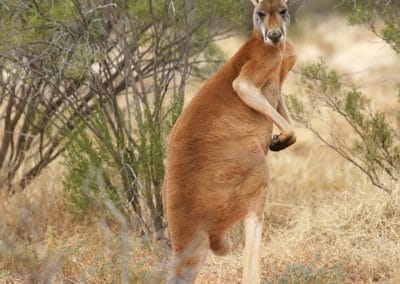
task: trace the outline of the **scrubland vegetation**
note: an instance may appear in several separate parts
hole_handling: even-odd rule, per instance
[[[5,30],[1,33],[0,138],[0,283],[159,283],[164,278],[169,256],[168,236],[164,228],[159,200],[166,140],[170,128],[182,108],[184,93],[187,99],[193,96],[202,79],[218,67],[222,52],[227,58],[241,45],[244,36],[226,38],[240,10],[239,4],[228,14],[230,1],[214,1],[220,6],[226,28],[223,34],[214,32],[216,23],[208,21],[213,7],[196,6],[196,13],[190,1],[167,1],[167,17],[173,17],[179,8],[191,11],[192,18],[162,18],[159,14],[166,6],[154,4],[152,17],[146,22],[143,17],[148,17],[147,4],[126,7],[127,13],[99,1],[66,1],[67,6],[51,6],[51,1],[32,1],[33,6],[24,6],[22,1],[0,1],[1,15],[24,8],[18,26],[14,25],[15,31],[28,33],[28,38],[13,38]],[[278,153],[269,153],[270,181],[265,212],[262,260],[262,277],[266,283],[400,283],[400,90],[399,19],[395,16],[399,8],[395,1],[352,1],[345,10],[352,11],[350,18],[333,10],[326,10],[322,17],[306,13],[307,6],[320,11],[322,5],[298,1],[302,5],[293,24],[291,37],[297,49],[299,61],[284,87],[296,126],[298,140],[293,147]],[[197,283],[241,283],[242,228],[239,223],[232,233],[234,248],[227,257],[209,256]],[[191,45],[170,45],[175,40],[185,43],[185,34],[192,25],[193,16],[205,22],[191,39]],[[50,27],[53,42],[45,53],[39,49],[23,49],[50,40],[40,29]],[[169,28],[166,36],[158,33],[160,17]],[[160,61],[155,60],[157,44],[167,50]],[[134,33],[128,21],[144,28],[142,33]],[[83,28],[88,27],[84,38],[74,29]],[[48,61],[28,61],[38,55]],[[11,130],[14,143],[6,142]],[[28,29],[29,25],[37,25],[33,33]],[[62,34],[64,43],[55,44]],[[118,33],[126,42],[116,41]],[[82,66],[79,55],[87,59]],[[245,0],[244,9],[252,9]],[[57,105],[61,98],[71,98]],[[19,48],[7,49],[11,43]],[[87,98],[81,102],[79,93]],[[79,11],[82,15],[69,18]],[[119,7],[126,2],[116,1]],[[137,74],[135,81],[128,79]]]

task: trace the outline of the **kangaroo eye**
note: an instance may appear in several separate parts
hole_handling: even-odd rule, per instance
[[[286,9],[281,9],[283,10],[279,11],[279,14],[282,16],[286,16],[288,12],[288,10]]]
[[[260,11],[259,12],[258,10],[257,15],[259,18],[264,18],[265,17],[265,13],[264,13]]]

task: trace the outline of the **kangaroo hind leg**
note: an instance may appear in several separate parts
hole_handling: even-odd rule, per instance
[[[256,214],[255,212],[251,212],[244,220],[245,236],[245,241],[243,271],[243,283],[249,283],[256,284],[260,283],[261,271],[261,246],[262,236],[263,218],[263,214]]]
[[[186,284],[193,283],[198,275],[201,268],[205,261],[210,247],[209,236],[207,232],[203,231],[197,231],[193,236],[192,240],[188,244],[177,250],[173,252],[173,257],[171,265],[170,274],[167,281],[168,284]]]

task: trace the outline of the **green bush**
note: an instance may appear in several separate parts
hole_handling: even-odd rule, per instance
[[[75,95],[82,100],[72,103],[77,113],[72,120],[72,131],[66,146],[65,158],[68,172],[64,180],[65,193],[68,198],[70,211],[80,218],[105,208],[105,200],[115,203],[116,208],[127,217],[132,216],[147,233],[154,233],[161,238],[164,226],[161,192],[164,175],[164,163],[166,152],[166,143],[169,132],[183,108],[186,83],[190,76],[203,78],[213,72],[222,62],[221,53],[213,42],[218,37],[227,33],[234,26],[239,26],[241,22],[241,4],[237,1],[166,1],[116,1],[116,5],[106,4],[87,7],[83,4],[79,6],[81,12],[92,20],[92,16],[99,16],[93,23],[100,23],[100,29],[89,29],[86,48],[78,48],[79,55],[90,59],[94,64],[85,64],[88,68],[79,73],[82,68],[77,64],[70,75],[80,82],[82,94]],[[103,36],[91,37],[92,32],[96,35],[99,31]],[[87,50],[92,51],[94,56],[86,55]],[[91,97],[90,101],[85,101],[86,97]]]
[[[315,63],[303,66],[301,72],[302,76],[301,80],[304,92],[309,95],[305,102],[294,96],[289,96],[288,103],[294,118],[314,133],[320,140],[352,163],[366,174],[374,185],[388,192],[392,189],[391,185],[400,179],[400,138],[398,134],[400,129],[400,122],[398,118],[396,123],[392,123],[385,113],[379,110],[374,111],[368,98],[361,92],[354,87],[349,88],[342,86],[340,77],[336,72],[329,70],[323,59]],[[339,116],[353,131],[352,137],[342,137],[338,131],[332,129],[330,137],[323,136],[310,121],[318,110],[327,108]]]
[[[349,87],[342,86],[340,76],[334,71],[329,69],[322,59],[315,63],[303,66],[301,82],[304,92],[309,95],[304,101],[294,96],[289,96],[289,104],[295,118],[303,125],[309,129],[324,143],[365,173],[374,185],[388,192],[392,191],[394,186],[400,179],[400,111],[395,111],[397,117],[390,117],[382,111],[373,108],[368,98],[355,87]],[[400,5],[395,1],[387,1],[358,0],[341,2],[352,6],[352,11],[348,19],[351,25],[363,25],[369,29],[376,35],[386,41],[396,52],[400,53]],[[329,109],[342,119],[353,132],[349,137],[342,137],[339,131],[332,128],[330,137],[321,134],[311,122],[315,113],[319,113],[324,108]],[[397,94],[400,104],[400,83]],[[400,106],[396,105],[394,110],[399,110]]]
[[[108,147],[114,148],[116,146],[109,129],[101,112],[96,112],[91,116],[97,123],[98,129],[106,140],[100,140],[98,136],[94,135],[90,136],[88,130],[82,125],[73,132],[70,138],[65,151],[63,155],[65,159],[65,165],[69,169],[63,179],[64,192],[67,200],[67,207],[70,213],[78,219],[83,220],[92,215],[97,210],[102,210],[102,213],[106,213],[103,201],[99,203],[97,199],[101,196],[99,178],[106,184],[105,189],[107,195],[120,210],[127,211],[128,206],[126,197],[122,196],[123,188],[122,184],[114,177],[119,177],[120,166],[117,164]]]

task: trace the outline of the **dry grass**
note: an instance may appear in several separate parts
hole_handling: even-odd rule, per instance
[[[364,176],[356,169],[323,146],[305,130],[297,129],[298,141],[292,148],[280,153],[269,153],[270,174],[271,179],[265,214],[265,227],[263,247],[262,274],[267,283],[369,283],[373,282],[400,283],[400,185],[393,185],[393,193],[388,195],[371,186]],[[123,230],[117,221],[112,222],[100,215],[91,216],[85,223],[75,221],[66,211],[61,185],[63,171],[61,165],[53,165],[25,191],[10,197],[2,196],[0,208],[0,283],[120,283],[126,280],[135,283],[158,283],[162,276],[168,256],[166,245],[140,237],[132,230]],[[399,75],[399,58],[381,44],[370,44],[377,41],[372,35],[360,29],[346,27],[337,18],[322,23],[312,37],[301,38],[296,44],[301,61],[315,59],[322,55],[326,57],[328,63],[347,75],[346,81],[359,85],[382,78],[393,78]],[[197,283],[240,283],[241,273],[242,233],[239,225],[232,233],[235,245],[231,255],[221,258],[210,255]],[[377,107],[389,108],[393,103],[385,93],[393,93],[394,83],[391,79],[379,83],[366,86],[364,91],[374,97]],[[295,92],[296,75],[292,75],[286,87],[287,92]],[[361,65],[354,61],[358,55],[362,55]],[[385,60],[376,61],[377,55]],[[304,23],[305,28],[313,23]]]
[[[67,211],[61,184],[63,170],[59,165],[45,171],[29,188],[10,197],[3,196],[2,200],[6,200],[0,208],[0,283],[118,283],[124,280],[138,282],[161,279],[167,256],[167,249],[165,244],[161,242],[156,243],[149,239],[142,237],[129,226],[124,229],[117,220],[113,220],[101,213],[90,216],[84,221],[76,221]]]
[[[339,161],[335,162],[312,157],[316,154],[310,154],[310,159],[302,165],[310,171],[296,173],[298,179],[304,175],[308,178],[297,188],[297,192],[287,188],[275,188],[286,198],[282,201],[292,206],[289,212],[285,208],[286,223],[271,229],[267,234],[268,240],[265,244],[265,278],[270,279],[277,279],[289,265],[298,264],[311,264],[316,268],[332,269],[336,264],[344,269],[343,279],[359,282],[386,280],[390,279],[398,267],[394,265],[400,262],[400,245],[399,241],[400,223],[400,187],[394,190],[393,194],[389,196],[376,190],[354,169]],[[276,214],[281,215],[279,206],[273,204],[276,199],[272,199],[272,206],[267,206],[267,212],[272,218]],[[329,170],[332,166],[336,168],[336,172]],[[300,159],[295,165],[302,164]]]

